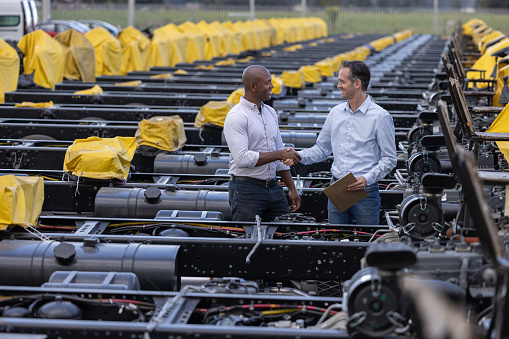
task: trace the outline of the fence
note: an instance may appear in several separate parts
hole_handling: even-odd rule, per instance
[[[428,34],[434,34],[434,14],[432,9],[424,8],[386,7],[351,7],[306,7],[306,16],[320,17],[327,22],[329,34],[353,33],[370,34],[391,34],[406,29],[414,29],[416,33]],[[135,4],[135,26],[140,29],[151,27],[155,28],[170,23],[179,24],[186,21],[198,22],[202,20],[207,22],[249,20],[250,16],[249,6],[208,5],[192,4],[181,5],[159,4]],[[102,20],[123,28],[127,26],[128,18],[127,4],[103,4],[61,3],[54,0],[51,7],[51,18],[71,20],[88,19]],[[506,36],[509,32],[509,8],[493,10],[477,10],[473,13],[456,10],[439,10],[437,20],[438,34],[450,34],[456,21],[460,20],[464,23],[471,18],[478,18],[484,20],[490,27],[502,31]],[[266,19],[276,17],[302,17],[300,6],[255,6],[255,19]]]

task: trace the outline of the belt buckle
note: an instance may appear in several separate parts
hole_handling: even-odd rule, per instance
[[[265,187],[267,188],[273,186],[273,180],[275,179],[266,179],[265,182]]]

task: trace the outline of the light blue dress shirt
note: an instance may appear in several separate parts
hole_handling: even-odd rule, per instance
[[[290,169],[280,161],[274,161],[261,166],[255,167],[258,161],[260,152],[270,152],[284,149],[284,145],[282,139],[279,128],[277,114],[273,108],[262,103],[260,113],[256,104],[252,103],[241,97],[240,102],[231,109],[225,118],[224,129],[224,135],[230,151],[229,173],[238,176],[246,176],[264,180],[276,178],[276,172]]]
[[[334,177],[341,178],[350,172],[357,178],[361,176],[365,177],[369,186],[386,176],[397,165],[397,158],[395,140],[395,132],[393,120],[389,113],[371,100],[368,94],[366,99],[356,111],[352,112],[348,101],[335,106],[328,115],[314,147],[297,152],[301,155],[303,164],[310,164],[323,161],[333,154],[334,158],[331,170]]]

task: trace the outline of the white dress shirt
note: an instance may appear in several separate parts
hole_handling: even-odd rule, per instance
[[[333,154],[334,158],[331,170],[334,177],[341,178],[350,172],[357,178],[361,176],[365,177],[369,186],[386,176],[397,165],[397,158],[395,142],[395,131],[392,117],[387,111],[372,101],[369,94],[362,105],[353,113],[348,101],[335,106],[328,115],[315,145],[310,148],[297,152],[301,155],[303,164],[310,164],[323,161]]]
[[[258,160],[260,152],[270,152],[284,149],[284,147],[279,129],[277,114],[273,108],[262,103],[261,106],[261,115],[256,104],[252,103],[241,97],[240,102],[231,109],[225,118],[224,127],[224,133],[226,141],[230,151],[229,173],[238,176],[246,176],[264,180],[276,178],[276,172],[290,169],[280,161],[275,161],[261,166],[255,167]]]

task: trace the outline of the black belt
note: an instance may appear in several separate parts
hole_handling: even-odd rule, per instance
[[[239,176],[231,175],[231,180],[236,181],[243,181],[252,182],[265,187],[271,187],[277,184],[277,182],[276,178],[264,180],[245,176]]]

